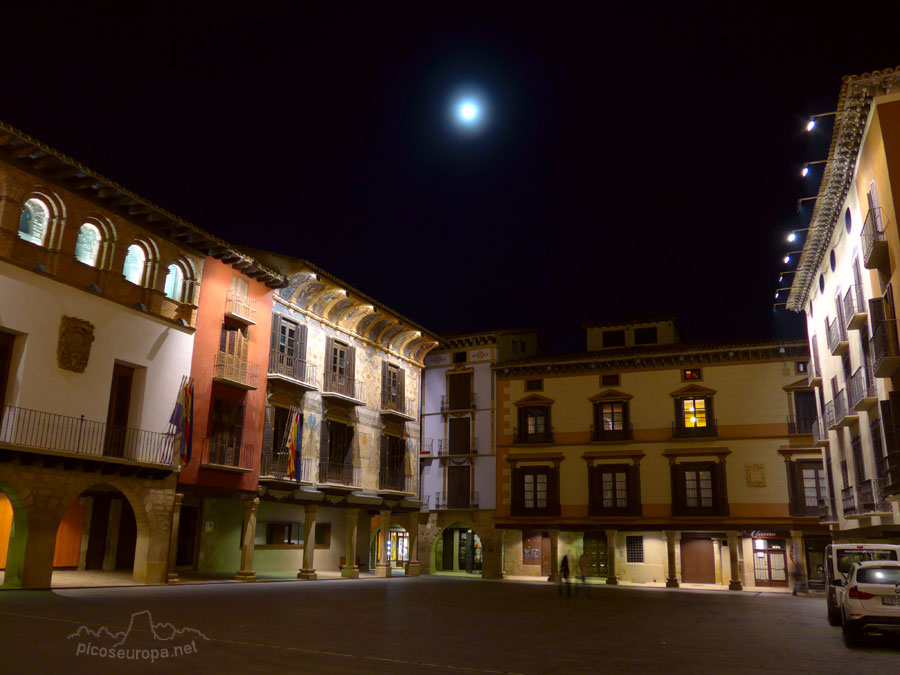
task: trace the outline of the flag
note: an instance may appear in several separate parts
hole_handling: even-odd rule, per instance
[[[288,462],[287,473],[289,480],[300,480],[297,470],[297,458],[299,423],[299,411],[292,407],[288,426],[286,430],[285,448],[288,454]]]
[[[186,465],[190,461],[192,453],[192,437],[194,410],[194,392],[193,381],[191,378],[184,386],[182,394],[184,399],[182,421],[181,452],[181,460],[182,466]]]

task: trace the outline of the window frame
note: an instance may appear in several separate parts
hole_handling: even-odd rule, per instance
[[[512,485],[511,516],[559,516],[559,469],[554,466],[525,466],[512,468]],[[546,477],[547,492],[546,505],[542,507],[536,505],[538,479],[541,475]],[[535,506],[530,507],[526,506],[526,486],[528,477],[532,478],[531,483],[534,487]]]
[[[702,368],[683,368],[681,371],[681,382],[696,382],[703,381],[703,377]]]
[[[97,268],[100,261],[100,249],[103,242],[103,233],[96,223],[89,222],[84,222],[79,228],[76,238],[74,257],[77,262],[90,267]],[[91,251],[92,255],[90,261],[79,258],[79,243],[81,242],[83,233],[87,230],[92,230],[96,237],[93,243]]]
[[[620,399],[598,400],[593,402],[593,428],[592,441],[598,442],[631,440],[630,413],[630,400],[624,399]],[[617,405],[622,405],[621,417],[621,429],[606,429],[603,423],[604,406],[614,406]],[[614,417],[615,411],[611,411]]]
[[[23,202],[17,227],[17,238],[39,247],[45,247],[47,236],[52,224],[53,216],[52,210],[50,204],[43,197],[32,194]],[[46,221],[41,225],[42,229],[38,242],[31,233],[34,227],[32,218],[31,229],[27,235],[23,233],[22,226],[22,222],[27,209],[30,215],[31,212],[27,205],[33,201],[41,205],[46,213]]]
[[[791,515],[804,516],[817,516],[821,513],[819,503],[827,503],[828,497],[826,469],[824,463],[821,459],[799,459],[786,462],[788,474],[789,498],[789,503]],[[816,504],[811,506],[806,504],[806,488],[803,474],[805,469],[813,469],[817,471],[815,479],[817,495]]]
[[[728,516],[727,478],[724,461],[701,460],[699,461],[675,462],[671,463],[671,473],[672,491],[671,504],[673,516]],[[698,473],[702,471],[709,471],[710,475],[711,504],[704,507],[700,501],[696,506],[688,505],[686,474],[690,471]],[[701,480],[698,474],[697,481]]]
[[[588,509],[589,515],[598,517],[622,515],[641,515],[642,511],[640,500],[640,479],[639,464],[613,463],[615,464],[593,464],[588,467],[588,488],[589,498]],[[612,475],[613,499],[613,506],[607,506],[604,502],[604,479],[605,475]],[[624,473],[624,493],[625,505],[620,505],[616,502],[620,496],[617,476]]]
[[[527,444],[544,444],[553,442],[553,436],[551,422],[551,405],[547,403],[536,403],[518,406],[518,425],[516,437],[516,443]],[[543,431],[530,433],[528,419],[530,414],[535,417],[535,429],[537,429],[539,419],[543,419]],[[542,411],[543,415],[538,415],[538,411]]]
[[[644,538],[643,535],[626,535],[626,564],[645,564]],[[633,557],[637,557],[637,548],[632,548],[631,544],[639,544],[639,559],[632,559]]]
[[[621,378],[619,373],[610,373],[606,374],[600,374],[600,386],[603,387],[621,386]]]
[[[714,413],[714,398],[712,394],[691,393],[674,397],[675,409],[674,437],[710,437],[718,435],[716,419]],[[704,415],[703,413],[704,422],[702,426],[695,424],[689,426],[685,424],[688,413],[684,410],[684,403],[689,400],[695,402],[693,411],[695,415],[697,410],[696,401],[703,401]]]

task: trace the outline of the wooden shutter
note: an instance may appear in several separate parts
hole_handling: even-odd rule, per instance
[[[330,337],[326,337],[325,358],[325,373],[333,373],[337,372],[336,366],[334,362],[334,338]]]
[[[398,401],[400,402],[401,406],[405,405],[406,394],[405,383],[405,371],[403,368],[399,368],[398,391]],[[414,414],[414,411],[406,411],[407,414]]]
[[[686,501],[683,466],[673,463],[670,466],[671,490],[671,505],[672,515],[677,516],[685,515]]]
[[[642,516],[642,510],[640,476],[640,468],[639,464],[632,463],[628,468],[627,472],[628,488],[628,514],[634,516]]]
[[[281,314],[276,314],[273,314],[270,342],[270,352],[275,353],[279,352],[280,340],[280,327],[282,318]]]
[[[714,495],[716,514],[724,516],[729,515],[729,508],[727,492],[726,466],[724,462],[716,462],[713,467],[714,485]]]
[[[307,326],[303,324],[297,324],[297,339],[296,356],[299,360],[304,361],[306,360],[307,339]]]
[[[589,515],[598,515],[598,512],[602,505],[601,482],[599,475],[599,469],[595,466],[588,466]]]
[[[353,462],[353,440],[355,429],[351,426],[344,426],[344,436],[343,461],[351,463]]]
[[[527,437],[527,408],[524,406],[520,406],[517,411],[518,423],[516,438],[513,440],[516,442],[523,442]]]
[[[510,478],[511,482],[511,515],[522,515],[524,510],[523,482],[524,482],[522,469],[516,467],[512,469]]]
[[[325,462],[329,462],[329,448],[330,426],[331,422],[322,418],[320,426],[320,461]]]
[[[544,442],[551,442],[553,438],[552,430],[551,409],[551,405],[546,405],[548,406],[544,406],[545,416],[545,421]]]
[[[266,406],[265,411],[263,442],[263,453],[274,450],[276,452],[281,449],[274,446],[274,422],[275,410],[274,406]]]
[[[450,448],[454,453],[461,454],[470,452],[470,417],[462,417],[449,419],[448,426],[449,440]]]
[[[560,516],[560,496],[559,473],[558,467],[553,467],[548,470],[548,498],[549,514],[553,516]]]
[[[348,346],[346,352],[346,365],[345,372],[348,379],[355,380],[355,354],[356,348]]]
[[[227,326],[223,323],[221,326],[220,336],[219,351],[221,352],[225,352],[227,348],[228,338],[228,333]]]
[[[389,374],[389,366],[387,361],[383,359],[382,364],[381,391],[382,404],[387,403],[390,399]]]
[[[386,473],[389,469],[389,438],[386,434],[382,434],[380,441],[380,456],[379,471],[382,473]]]
[[[785,462],[787,474],[789,505],[789,511],[791,515],[802,515],[801,500],[803,496],[800,483],[798,477],[799,473],[797,463],[792,461]]]
[[[895,451],[898,447],[894,422],[894,414],[900,401],[894,392],[889,392],[889,401],[880,401],[881,416],[885,442],[885,453],[889,454]]]

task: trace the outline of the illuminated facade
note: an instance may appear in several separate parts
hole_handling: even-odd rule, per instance
[[[900,422],[900,353],[897,324],[900,247],[891,174],[896,175],[900,161],[900,73],[888,70],[845,79],[839,98],[830,152],[787,304],[788,308],[805,314],[812,355],[809,382],[816,385],[818,414],[813,439],[821,448],[826,469],[828,493],[822,508],[836,540],[900,542],[900,459],[897,426]]]
[[[814,416],[806,373],[808,351],[803,341],[690,344],[680,342],[677,320],[662,318],[589,326],[588,352],[513,360],[495,365],[497,405],[497,504],[495,526],[503,532],[503,568],[505,575],[556,576],[560,557],[567,555],[571,571],[583,563],[586,574],[612,583],[709,584],[732,588],[788,586],[793,560],[814,585],[829,532],[818,520],[822,462],[810,432]]]

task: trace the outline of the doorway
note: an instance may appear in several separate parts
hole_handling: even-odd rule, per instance
[[[97,490],[83,495],[91,497],[92,504],[85,562],[85,570],[133,570],[137,533],[135,514],[128,500],[121,493]]]
[[[109,400],[106,435],[104,447],[104,455],[122,458],[124,454],[134,374],[134,368],[120,364],[114,364]]]
[[[714,548],[712,539],[700,538],[692,538],[688,539],[682,538],[680,547],[681,553],[682,582],[688,583],[716,584]]]
[[[753,539],[755,585],[765,587],[786,587],[788,584],[785,539]]]
[[[452,465],[448,466],[447,477],[447,507],[452,509],[457,508],[470,508],[470,468],[468,464],[464,465]]]
[[[825,548],[828,542],[826,539],[814,539],[804,538],[806,553],[807,575],[809,587],[823,589],[826,583],[825,568]]]
[[[587,567],[586,576],[599,577],[608,578],[608,541],[605,532],[588,532],[584,534],[583,544],[584,554],[586,559]]]
[[[194,568],[196,564],[196,554],[198,534],[200,519],[200,508],[196,506],[190,506],[182,505],[179,518],[179,526],[177,542],[177,548],[175,566],[183,568]]]

